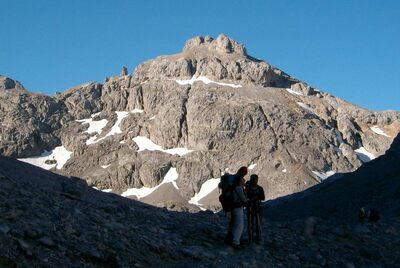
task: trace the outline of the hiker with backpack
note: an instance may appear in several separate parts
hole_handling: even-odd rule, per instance
[[[261,226],[260,213],[261,201],[265,200],[265,195],[263,187],[258,185],[258,175],[252,174],[250,177],[250,181],[247,182],[245,189],[249,202],[247,209],[248,237],[250,244],[254,239],[258,245],[261,241],[262,236],[261,233]]]
[[[247,167],[241,167],[235,175],[225,174],[221,177],[221,182],[219,183],[219,187],[222,191],[219,199],[225,212],[230,218],[227,235],[225,239],[225,242],[232,245],[235,249],[240,247],[240,238],[243,231],[244,222],[243,215],[243,207],[247,204],[248,200],[244,191],[244,187],[245,183],[244,177],[247,173]]]

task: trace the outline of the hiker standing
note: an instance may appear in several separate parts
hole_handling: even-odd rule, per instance
[[[240,239],[243,231],[244,225],[244,217],[243,208],[247,205],[248,199],[246,196],[244,189],[245,184],[245,180],[243,176],[241,177],[237,177],[235,182],[235,186],[233,190],[233,195],[234,205],[232,211],[232,232],[233,236],[232,247],[236,248],[240,248]]]
[[[222,207],[226,213],[229,218],[229,222],[227,234],[225,238],[225,242],[230,245],[234,244],[233,243],[234,229],[235,222],[238,223],[233,215],[233,211],[236,206],[234,198],[234,192],[237,186],[240,185],[240,182],[244,177],[247,173],[247,167],[241,167],[236,174],[230,174],[226,173],[221,177],[221,181],[218,186],[222,192],[219,197]],[[243,187],[242,190],[243,193]]]
[[[250,181],[246,183],[246,187],[245,191],[249,200],[249,204],[247,208],[247,213],[248,233],[249,241],[251,244],[255,237],[255,241],[258,245],[261,241],[261,228],[260,213],[260,209],[261,201],[265,200],[265,195],[263,187],[258,185],[258,175],[252,174],[250,177]]]

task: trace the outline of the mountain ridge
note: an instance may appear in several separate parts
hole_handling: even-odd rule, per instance
[[[186,202],[199,193],[203,184],[218,177],[227,170],[233,173],[238,167],[254,165],[254,172],[261,174],[260,183],[267,188],[267,198],[273,198],[303,190],[319,182],[333,172],[348,172],[357,169],[363,162],[384,153],[400,129],[400,112],[395,111],[375,112],[366,110],[316,89],[288,75],[264,61],[258,61],[248,55],[244,46],[224,35],[214,39],[207,37],[195,37],[186,42],[183,52],[173,55],[161,56],[138,65],[132,75],[122,72],[120,76],[107,77],[103,84],[94,82],[81,85],[51,97],[17,91],[0,91],[0,109],[2,129],[0,144],[0,153],[34,163],[42,161],[41,165],[61,174],[83,178],[91,185],[100,189],[110,189],[119,195],[130,189],[155,188],[172,167],[177,169],[178,204],[172,204],[175,208],[192,210],[196,207]],[[215,188],[204,201],[209,200],[200,208],[219,209]],[[177,193],[171,183],[162,187],[167,197],[169,191]],[[179,149],[189,152],[179,156],[168,153],[168,148],[175,152]],[[160,198],[152,195],[145,198],[150,202]],[[56,165],[59,161],[66,162],[59,170]],[[49,156],[37,157],[47,151]],[[147,144],[137,143],[138,137]]]

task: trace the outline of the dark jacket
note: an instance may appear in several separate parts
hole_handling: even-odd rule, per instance
[[[247,196],[251,203],[258,203],[264,200],[265,200],[265,195],[263,187],[262,187],[258,185],[255,187],[251,186],[250,182],[249,184],[248,182],[246,185],[246,192]]]
[[[237,207],[244,207],[248,203],[248,199],[244,190],[242,186],[238,185],[232,190],[233,196],[234,206]]]

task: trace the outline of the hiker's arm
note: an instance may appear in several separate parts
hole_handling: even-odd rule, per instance
[[[261,201],[265,200],[265,195],[263,187],[260,187],[260,199]]]

